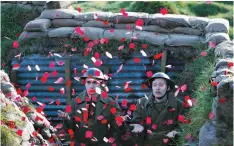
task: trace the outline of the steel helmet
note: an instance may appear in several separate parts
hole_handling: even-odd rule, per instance
[[[156,78],[162,78],[166,80],[168,85],[169,85],[171,90],[174,90],[175,89],[175,85],[174,81],[172,81],[168,75],[162,72],[157,72],[159,73],[156,73],[150,78],[146,80],[145,84],[150,88],[152,88],[152,81]]]
[[[89,68],[84,74],[81,78],[82,79],[84,79],[88,77],[99,79],[103,80],[107,80],[104,75],[102,71],[97,68]]]

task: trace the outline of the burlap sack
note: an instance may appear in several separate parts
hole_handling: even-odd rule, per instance
[[[68,9],[49,9],[44,11],[43,11],[39,17],[41,19],[60,19],[58,18],[67,19],[76,17],[74,16],[80,13],[76,10]]]
[[[109,28],[114,24],[112,23],[104,24],[104,22],[103,21],[91,20],[87,22],[83,24],[82,23],[82,27],[96,27],[105,28]]]
[[[91,40],[94,40],[103,38],[104,29],[100,28],[88,27],[81,27],[80,29],[85,33],[83,34],[85,35],[81,36],[75,32],[72,33],[71,38],[82,38],[87,37]]]
[[[147,20],[149,15],[148,13],[144,13],[130,12],[125,12],[129,15],[126,17],[122,15],[124,14],[120,13],[117,13],[113,14],[110,18],[110,22],[117,23],[115,24],[120,23],[135,23],[135,21],[139,19],[143,19],[144,22],[147,23]]]
[[[48,32],[48,36],[51,37],[67,37],[71,35],[75,30],[76,27],[59,27],[61,28],[56,28]]]
[[[218,56],[222,56],[222,58],[233,58],[233,41],[226,41],[219,43],[216,47],[214,52],[216,57]]]
[[[144,26],[143,25],[142,30],[146,31],[150,31],[162,33],[169,33],[170,31],[170,30],[160,27],[156,25],[146,25],[148,26]]]
[[[25,25],[24,30],[27,31],[46,31],[49,26],[50,28],[51,24],[51,20],[49,19],[36,19],[34,20],[29,22]]]
[[[206,42],[216,42],[214,43],[218,44],[224,41],[228,41],[226,40],[230,41],[229,35],[225,33],[206,33],[205,37],[206,39],[205,43]]]
[[[189,17],[188,22],[189,26],[193,28],[198,28],[200,30],[204,30],[207,25],[208,25],[209,19],[210,18],[200,17]]]
[[[180,27],[189,26],[188,23],[188,21],[189,17],[184,15],[166,14],[168,15],[156,14],[150,14],[149,16],[149,20],[148,25],[157,25],[164,28],[168,28],[171,29],[176,27]]]
[[[229,26],[230,28],[229,24],[229,21],[225,19],[215,18],[214,19],[210,19],[209,23],[208,24],[205,28],[206,32],[221,32],[228,33],[229,31]]]
[[[55,27],[75,27],[80,26],[86,22],[84,21],[78,21],[74,19],[53,19],[52,22],[52,26]]]
[[[20,41],[27,39],[34,38],[36,38],[47,37],[48,33],[49,32],[27,32],[25,31],[21,33],[18,39]]]
[[[165,44],[165,40],[168,39],[168,35],[162,34],[156,34],[152,32],[140,31],[134,31],[133,33],[133,37],[137,38],[133,40],[137,41],[141,41],[148,42],[152,44],[160,46],[160,45],[164,45]]]
[[[192,28],[190,27],[177,27],[173,29],[172,28],[171,33],[185,34],[192,35],[201,35],[203,32],[201,30]]]
[[[99,19],[102,20],[109,20],[109,19],[112,15],[114,13],[110,12],[105,12],[95,11],[97,12],[92,12],[82,13],[76,14],[75,19],[83,21],[87,21]]]
[[[116,28],[116,29],[129,29],[130,28],[130,29],[135,29],[136,25],[135,23],[133,24],[133,23],[130,23],[130,24],[114,24],[114,28]],[[130,27],[128,28],[128,27]]]
[[[104,31],[104,33],[103,37],[105,38],[117,40],[119,41],[120,40],[123,38],[127,38],[125,39],[130,40],[132,37],[132,31],[128,31],[124,29],[119,29],[113,32],[111,32],[108,30]]]
[[[193,46],[197,44],[203,43],[204,42],[204,38],[199,36],[191,35],[175,34],[170,34],[168,38],[168,39],[165,40],[165,44],[169,46]]]

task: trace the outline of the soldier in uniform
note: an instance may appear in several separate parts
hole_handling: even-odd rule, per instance
[[[84,144],[87,146],[91,145],[94,146],[110,146],[113,144],[120,145],[118,144],[120,135],[124,134],[126,130],[125,124],[124,123],[124,119],[121,115],[121,111],[117,101],[113,98],[107,95],[108,94],[104,90],[100,90],[103,86],[106,80],[102,71],[96,68],[89,68],[86,72],[81,78],[84,82],[86,90],[84,91],[74,98],[72,100],[70,104],[71,108],[71,112],[67,113],[65,112],[59,111],[59,116],[65,119],[64,123],[68,129],[73,129],[74,133],[75,146],[79,146]]]
[[[169,76],[162,72],[155,73],[151,78],[145,81],[147,86],[152,89],[152,93],[138,100],[136,109],[133,114],[132,123],[131,125],[134,126],[133,133],[136,133],[142,137],[138,145],[151,146],[176,145],[171,143],[172,138],[179,133],[179,126],[178,115],[182,114],[183,108],[183,102],[175,97],[173,92],[175,85],[173,81],[169,77]]]

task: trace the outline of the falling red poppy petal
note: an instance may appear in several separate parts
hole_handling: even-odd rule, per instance
[[[184,115],[179,115],[178,117],[178,121],[183,122],[185,119]]]
[[[163,53],[159,53],[159,54],[154,55],[154,59],[156,60],[161,58],[163,55]]]
[[[152,71],[147,71],[146,74],[148,78],[152,77],[153,73]]]
[[[82,9],[79,7],[77,8],[78,12],[81,12]]]
[[[229,68],[233,66],[233,63],[232,62],[228,62],[227,64]]]
[[[16,133],[17,133],[18,136],[22,136],[23,131],[20,129],[18,129]]]
[[[160,12],[162,15],[168,14],[168,12],[166,8],[162,8],[161,7]]]
[[[71,112],[71,107],[72,106],[68,105],[67,104],[65,112],[66,111],[67,112]]]
[[[212,112],[210,112],[209,115],[209,119],[212,119],[214,117],[214,113]]]
[[[140,61],[140,58],[134,58],[134,62],[136,63],[140,63],[141,59]]]
[[[12,70],[18,70],[20,68],[20,64],[16,63],[17,64],[14,64],[12,68],[14,69]]]
[[[18,41],[13,41],[12,46],[15,50],[17,47],[18,49],[19,45]]]
[[[149,124],[151,124],[151,117],[147,117],[146,119],[146,123]]]
[[[219,103],[225,103],[226,102],[226,98],[222,97],[221,96],[218,100]]]

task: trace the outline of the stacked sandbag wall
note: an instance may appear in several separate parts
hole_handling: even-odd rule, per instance
[[[105,38],[118,41],[124,38],[129,41],[135,41],[146,42],[153,45],[160,46],[164,45],[169,46],[194,46],[195,44],[212,42],[217,44],[226,40],[230,40],[228,35],[229,27],[229,22],[224,19],[212,19],[201,17],[196,17],[181,15],[168,14],[164,15],[160,14],[154,14],[131,12],[127,12],[127,15],[122,13],[102,12],[93,12],[81,13],[76,10],[68,9],[48,9],[43,11],[38,18],[27,23],[24,29],[24,31],[18,39],[21,40],[32,38],[48,37],[53,38],[61,38],[65,37],[72,38],[83,38],[87,37],[91,40],[95,40]]]
[[[214,67],[214,71],[212,74],[210,81],[212,88],[213,103],[212,104],[212,110],[210,113],[210,118],[211,120],[204,124],[199,134],[199,146],[225,145],[233,145],[233,81],[234,69],[233,62],[234,64],[233,57],[233,41],[223,41],[217,45],[214,51],[215,55],[217,58],[216,63]]]

